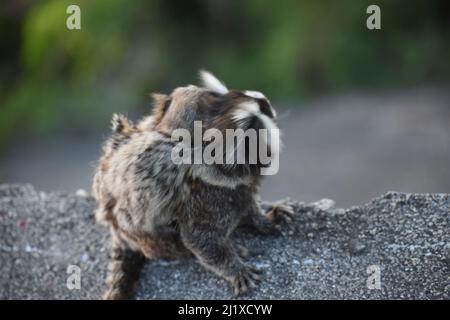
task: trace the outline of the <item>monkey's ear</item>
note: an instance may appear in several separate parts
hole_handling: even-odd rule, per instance
[[[152,113],[154,117],[155,121],[155,123],[159,123],[162,119],[167,110],[170,105],[171,101],[171,99],[168,95],[155,93],[156,94],[152,94],[153,102],[153,108]]]
[[[202,69],[199,73],[201,82],[205,88],[210,90],[216,93],[223,95],[227,94],[229,91],[225,85],[211,73],[207,71],[203,70]]]
[[[134,131],[135,131],[135,127],[134,124],[123,115],[119,114],[113,114],[113,117],[111,121],[111,128],[113,132],[125,135],[128,135]]]

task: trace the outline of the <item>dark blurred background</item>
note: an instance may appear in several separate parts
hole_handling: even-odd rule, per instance
[[[264,197],[273,200],[286,196],[308,201],[323,197],[333,198],[342,206],[362,203],[388,190],[415,192],[450,192],[450,6],[448,1],[409,0],[272,1],[264,0],[240,1],[219,0],[189,1],[137,0],[34,1],[0,1],[0,182],[31,182],[40,190],[75,191],[80,188],[89,189],[94,167],[113,112],[122,112],[135,119],[150,111],[149,92],[170,92],[174,87],[197,82],[197,71],[202,68],[212,71],[231,88],[259,90],[267,95],[278,110],[285,143],[279,174],[266,180],[262,192]],[[381,30],[368,30],[366,9],[371,3],[381,7]],[[72,3],[81,7],[81,30],[68,30],[66,9]]]

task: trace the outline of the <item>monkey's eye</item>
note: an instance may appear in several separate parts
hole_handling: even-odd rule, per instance
[[[269,117],[270,118],[274,118],[274,113],[273,115],[271,107],[269,103],[266,99],[257,99],[257,101],[258,101],[261,113],[262,113]]]

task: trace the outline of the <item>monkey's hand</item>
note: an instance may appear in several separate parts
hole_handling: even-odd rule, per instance
[[[236,272],[232,276],[225,277],[232,285],[234,289],[234,295],[238,296],[247,292],[249,288],[255,288],[258,281],[259,283],[261,271],[252,266],[244,265]]]
[[[294,213],[294,209],[292,206],[282,203],[274,203],[274,204],[270,206],[268,211],[266,213],[267,219],[273,224],[277,226],[281,225],[283,223],[288,223],[292,222],[293,217]]]
[[[246,226],[250,227],[263,234],[279,234],[281,229],[281,225],[285,223],[290,223],[293,219],[294,212],[294,208],[287,204],[281,202],[277,202],[267,205],[266,205],[264,209],[255,201],[250,207],[248,215],[244,218],[242,224]]]

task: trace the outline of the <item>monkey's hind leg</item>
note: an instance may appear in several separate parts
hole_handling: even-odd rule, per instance
[[[112,243],[111,260],[108,266],[108,273],[106,281],[106,290],[103,297],[106,300],[116,300],[129,299],[133,298],[134,289],[145,261],[145,257],[142,253],[133,250],[129,248],[120,241],[114,231],[112,233]]]
[[[192,253],[185,247],[181,240],[179,232],[169,227],[159,227],[150,234],[142,234],[134,239],[135,243],[140,249],[144,256],[148,259],[154,260],[158,259],[171,260],[184,259],[192,257]]]

